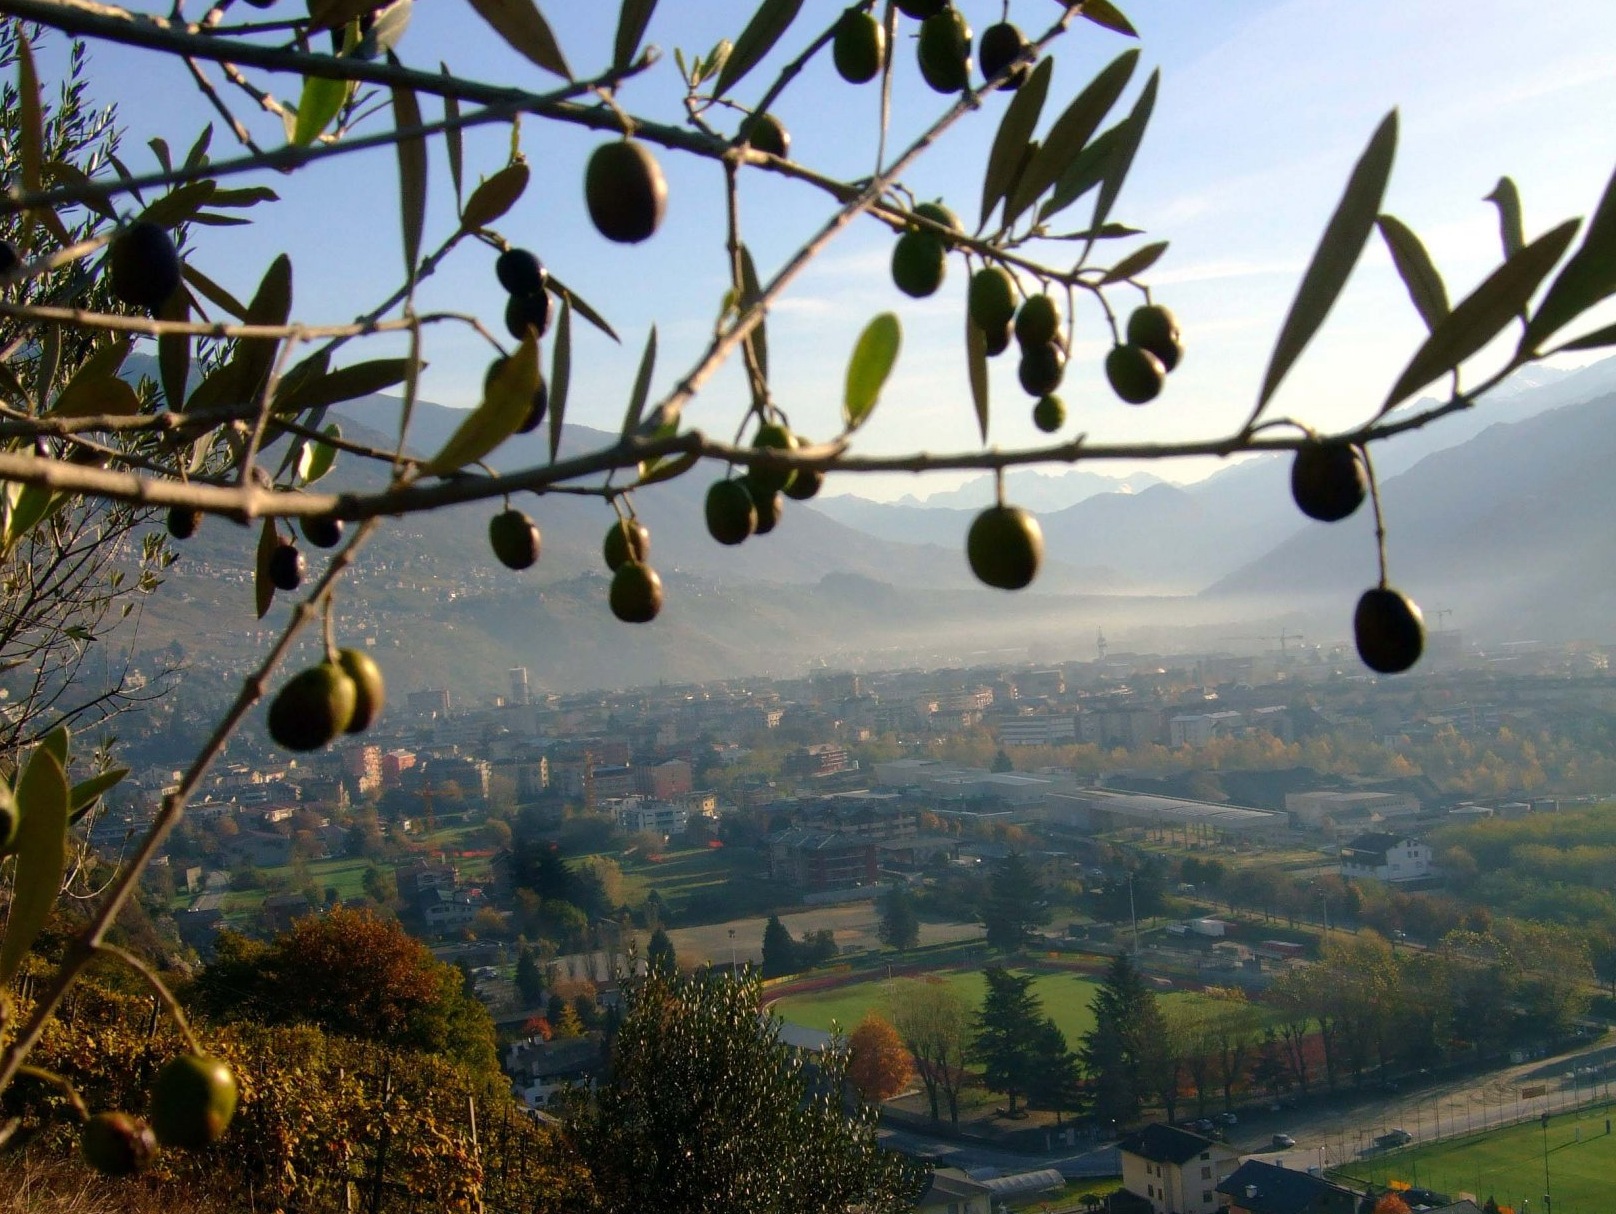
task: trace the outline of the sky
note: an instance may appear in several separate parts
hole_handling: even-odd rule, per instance
[[[1528,239],[1594,207],[1616,163],[1616,14],[1609,0],[1560,0],[1528,9],[1506,0],[1117,0],[1141,33],[1142,64],[1112,118],[1127,112],[1150,70],[1161,70],[1160,99],[1114,218],[1147,231],[1115,251],[1154,240],[1172,243],[1145,281],[1181,321],[1186,354],[1160,399],[1145,407],[1122,405],[1105,386],[1100,365],[1111,341],[1097,305],[1080,302],[1066,384],[1067,437],[1083,431],[1096,441],[1164,441],[1225,436],[1248,414],[1293,293],[1354,163],[1384,113],[1397,106],[1402,137],[1384,208],[1421,234],[1457,302],[1500,261],[1496,210],[1483,200],[1504,173],[1521,188]],[[720,171],[712,164],[661,152],[671,191],[666,223],[642,246],[614,246],[592,230],[582,200],[583,165],[601,135],[529,118],[519,140],[534,172],[528,194],[497,227],[512,243],[530,248],[615,324],[623,345],[578,327],[568,420],[611,431],[619,427],[649,326],[659,327],[653,400],[687,374],[709,337],[727,282]],[[799,433],[823,439],[839,430],[843,369],[860,329],[879,311],[896,311],[904,326],[903,352],[875,413],[854,444],[869,453],[970,451],[980,446],[962,352],[965,263],[952,258],[944,288],[929,300],[910,300],[890,284],[891,232],[866,219],[847,229],[796,283],[768,319],[773,391]],[[278,251],[292,253],[297,318],[313,323],[345,322],[383,300],[401,281],[397,178],[391,151],[336,157],[291,176],[267,175],[283,202],[253,211],[253,227],[198,230],[193,259],[243,298]],[[1329,432],[1371,417],[1425,332],[1377,237],[1322,332],[1289,376],[1270,410]],[[830,175],[855,179],[874,168],[879,88],[842,83],[825,56],[809,65],[772,108],[791,132],[793,157]],[[141,143],[156,133],[183,150],[213,115],[181,65],[151,53],[101,45],[91,58],[98,100],[117,102],[131,168],[156,167]],[[543,90],[557,82],[501,45],[467,3],[422,0],[397,53],[407,65]],[[744,25],[751,3],[662,0],[645,39],[665,57],[619,93],[625,109],[667,122],[680,120],[682,91],[671,52],[700,53]],[[743,173],[739,207],[745,236],[765,280],[825,221],[834,206],[823,192],[758,170]],[[919,199],[941,198],[975,226],[985,158],[1007,98],[990,95],[904,178]],[[501,336],[504,297],[493,276],[493,250],[469,241],[419,290],[418,308],[473,311]],[[429,332],[422,396],[453,407],[474,405],[492,351],[470,330],[442,326]],[[1056,67],[1040,133],[1098,70],[1133,42],[1081,21],[1055,48]],[[540,0],[575,73],[593,74],[610,60],[614,7]],[[922,83],[914,62],[914,21],[900,20],[891,143],[903,147],[950,103]],[[1005,448],[1041,443],[1010,354],[993,363],[991,443]],[[842,7],[809,0],[775,52],[733,92],[748,104]],[[685,424],[730,437],[746,400],[740,375],[731,367],[685,413]],[[889,475],[834,478],[829,489],[883,499],[951,488],[961,477]],[[442,144],[432,152],[426,248],[433,248],[456,225]],[[502,167],[511,136],[504,126],[468,134],[465,171],[473,181]],[[1059,15],[1049,0],[1009,0],[1010,17],[1032,34]],[[271,146],[280,125],[222,82],[221,93]],[[1180,482],[1210,474],[1217,460],[1155,461],[1149,470]],[[959,3],[977,33],[1000,17],[1003,0]],[[295,77],[257,75],[260,85],[295,102]],[[1503,359],[1503,341],[1474,360],[1481,375]],[[216,159],[237,152],[221,128],[212,139]],[[1125,286],[1112,299],[1124,315],[1140,298]],[[367,345],[367,358],[401,352],[383,339]],[[1123,476],[1140,465],[1114,464],[1097,470]],[[1089,202],[1068,212],[1082,226]]]

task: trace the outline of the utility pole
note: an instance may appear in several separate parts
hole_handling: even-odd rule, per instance
[[[1130,917],[1132,929],[1133,945],[1133,957],[1137,960],[1139,949],[1139,935],[1134,896],[1134,877],[1131,870],[1128,876],[1128,883],[1130,906]]]

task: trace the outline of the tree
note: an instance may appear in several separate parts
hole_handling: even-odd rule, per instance
[[[940,1121],[940,1105],[946,1101],[951,1123],[958,1124],[958,1098],[966,1079],[966,1066],[972,1043],[972,1011],[961,995],[938,979],[904,979],[895,984],[889,996],[891,1020],[911,1054],[928,1099],[931,1120]]]
[[[896,884],[889,887],[880,904],[880,918],[878,926],[878,936],[882,943],[897,951],[905,951],[918,946],[920,923],[913,896],[906,885]]]
[[[289,930],[263,945],[228,932],[220,934],[215,961],[199,974],[189,994],[198,1007],[220,1019],[249,1019],[268,1024],[313,1023],[333,1033],[446,1055],[481,1073],[498,1073],[492,1024],[481,1004],[463,992],[460,971],[437,961],[423,944],[407,935],[395,921],[377,918],[368,912],[341,909],[297,919]]]
[[[1166,1029],[1155,997],[1125,953],[1114,959],[1091,1003],[1096,1025],[1085,1035],[1078,1054],[1092,1082],[1095,1120],[1103,1126],[1125,1126],[1138,1119],[1145,1101],[1160,1094],[1170,1062],[1163,1045]]]
[[[532,947],[524,944],[519,950],[514,979],[518,994],[524,1007],[531,1008],[539,1005],[544,996],[546,980],[536,952]]]
[[[326,744],[362,713],[332,598],[367,544],[390,522],[464,503],[500,504],[526,493],[596,498],[615,527],[644,486],[688,474],[746,481],[745,529],[773,520],[782,490],[812,494],[824,475],[935,468],[993,470],[1056,461],[1296,452],[1299,504],[1316,518],[1363,499],[1371,468],[1356,452],[1469,406],[1508,375],[1565,347],[1567,326],[1610,295],[1608,205],[1581,237],[1569,221],[1526,243],[1517,228],[1514,182],[1499,190],[1506,263],[1454,308],[1419,240],[1403,223],[1379,223],[1429,335],[1368,420],[1331,435],[1267,415],[1276,392],[1330,311],[1375,227],[1397,143],[1395,111],[1374,131],[1283,325],[1251,415],[1228,434],[1152,444],[1089,442],[1014,450],[989,442],[988,348],[1006,345],[1020,295],[1030,295],[1022,385],[1054,391],[1082,308],[1106,319],[1115,340],[1103,368],[1118,398],[1139,405],[1156,395],[1182,350],[1173,316],[1150,298],[1117,323],[1168,244],[1117,245],[1134,233],[1114,211],[1158,94],[1154,75],[1114,123],[1104,121],[1131,85],[1138,55],[1116,57],[1038,137],[1054,53],[1074,31],[1105,42],[1134,31],[1113,6],[1067,5],[994,80],[977,81],[963,56],[926,54],[928,83],[968,94],[930,109],[909,128],[891,119],[922,107],[884,107],[865,135],[879,166],[844,179],[794,160],[763,109],[798,99],[830,51],[840,12],[819,29],[774,3],[707,53],[641,54],[652,6],[631,4],[611,45],[581,78],[536,5],[475,28],[460,64],[436,68],[437,46],[400,46],[410,7],[354,17],[346,4],[273,22],[186,26],[136,13],[18,0],[7,11],[195,73],[198,101],[240,145],[240,154],[211,158],[212,129],[192,112],[164,118],[149,172],[59,170],[39,115],[57,80],[22,50],[16,72],[17,169],[7,211],[22,228],[0,271],[15,335],[3,343],[8,404],[0,471],[20,504],[6,524],[90,506],[169,509],[173,535],[194,532],[197,513],[258,523],[239,550],[262,618],[280,593],[304,594],[196,750],[197,754],[0,1059],[0,1090],[15,1077],[211,768],[313,622],[327,621],[325,654],[274,692],[269,732],[283,745]],[[587,453],[498,468],[504,440],[549,418],[559,443],[578,324],[619,336],[587,296],[607,281],[565,285],[512,245],[510,215],[534,175],[519,142],[535,129],[605,131],[584,175],[588,216],[607,241],[636,244],[657,232],[667,199],[658,154],[723,173],[723,204],[707,209],[726,289],[711,335],[682,367],[657,375],[655,329],[646,342],[622,431]],[[897,285],[924,294],[953,259],[987,275],[970,310],[959,396],[982,431],[982,448],[954,456],[867,454],[855,444],[898,360],[903,326],[894,312],[874,316],[852,343],[839,431],[819,445],[799,443],[770,374],[765,319],[787,326],[786,293],[847,227],[866,220],[897,233]],[[331,255],[317,224],[293,235],[294,250],[249,265],[240,245],[189,244],[186,231],[228,225],[277,200],[274,186],[316,179],[334,160],[380,145],[396,154],[401,208],[396,284],[329,326],[293,293],[293,263]],[[972,236],[946,210],[913,203],[920,161],[972,116],[994,111],[1025,68],[1030,75],[984,166],[986,206]],[[412,454],[410,420],[423,366],[468,333],[489,341],[491,360],[468,422],[432,454]],[[487,248],[499,249],[509,345],[475,317],[418,308],[418,284]],[[1381,544],[1378,577],[1354,623],[1360,655],[1377,671],[1401,670],[1419,655],[1415,609],[1391,587]],[[59,885],[58,780],[25,781],[23,842],[28,906]],[[758,183],[784,184],[822,202],[824,214],[799,249],[778,249],[751,223]],[[396,386],[407,396],[397,439],[376,446],[334,431],[327,409]],[[664,589],[644,560],[618,568],[605,604],[624,622],[650,622]],[[294,525],[345,543],[305,593],[287,532]],[[685,424],[722,365],[739,362],[746,391],[731,394],[737,416]],[[509,49],[558,79],[548,93],[473,75]],[[156,345],[158,384],[144,393],[119,388],[124,339]],[[981,517],[1017,537],[1025,581],[1037,570],[1031,517],[997,501]],[[1457,372],[1519,316],[1525,331],[1504,367],[1466,379]],[[865,43],[883,91],[922,95],[910,61]],[[8,923],[7,981],[37,937],[43,914]],[[110,284],[112,299],[34,292],[60,273]],[[974,570],[989,584],[1008,585],[998,545],[974,543]],[[342,493],[320,483],[337,458],[365,469]],[[358,197],[330,200],[355,212],[374,206],[375,179],[367,174]],[[1445,400],[1393,409],[1437,381],[1451,384]],[[465,141],[466,128],[508,125],[511,141]],[[380,262],[348,277],[370,291]],[[688,278],[667,307],[687,316]],[[217,282],[241,272],[250,291]],[[419,95],[444,101],[426,118]],[[645,75],[673,87],[637,89]],[[1085,217],[1059,218],[1083,199]]]
[[[1037,1051],[1038,1035],[1044,1021],[1041,999],[1031,991],[1033,975],[1013,973],[999,966],[990,966],[983,972],[987,987],[983,1004],[976,1018],[975,1052],[983,1067],[983,1081],[989,1089],[1004,1092],[1008,1100],[1007,1117],[1017,1117],[1017,1097],[1035,1082],[1035,1068],[1040,1059]]]
[[[626,1013],[614,1041],[609,1074],[575,1128],[578,1149],[593,1178],[596,1210],[660,1210],[676,1214],[748,1214],[764,1210],[790,1214],[831,1214],[853,1208],[895,1212],[909,1208],[918,1191],[917,1176],[909,1163],[877,1146],[875,1112],[866,1105],[845,1113],[841,1101],[849,1060],[844,1048],[822,1052],[817,1059],[818,1077],[811,1080],[799,1052],[779,1040],[777,1021],[760,1013],[760,978],[709,971],[685,976],[654,973],[629,987]]]
[[[1043,890],[1031,867],[1021,854],[1012,852],[997,863],[992,871],[982,914],[988,945],[1001,951],[1016,951],[1024,947],[1035,935],[1035,927],[1049,921],[1049,912],[1043,901]]]
[[[1069,1048],[1065,1037],[1052,1018],[1045,1017],[1034,1032],[1030,1049],[1031,1062],[1026,1093],[1028,1105],[1055,1111],[1059,1126],[1064,1112],[1077,1108],[1081,1099],[1081,1065],[1078,1056]]]
[[[798,955],[798,943],[781,921],[777,915],[771,915],[766,924],[762,942],[762,976],[766,978],[781,976],[796,972],[800,967]]]
[[[673,974],[678,968],[676,951],[665,929],[659,925],[653,932],[647,945],[646,961],[650,969]]]
[[[870,1010],[848,1039],[848,1079],[864,1100],[871,1103],[880,1103],[899,1093],[909,1081],[913,1073],[909,1053],[895,1027],[884,1017]]]

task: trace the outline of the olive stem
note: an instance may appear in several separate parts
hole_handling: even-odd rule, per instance
[[[200,1054],[202,1050],[183,1010],[175,997],[162,980],[144,961],[120,947],[104,943],[93,945],[94,954],[116,959],[133,970],[143,978],[167,1011],[184,1039],[188,1051]]]
[[[88,1121],[91,1115],[87,1105],[73,1083],[66,1077],[44,1068],[28,1065],[24,1065],[18,1068],[18,1074],[28,1076],[49,1084],[63,1092],[81,1121]],[[7,1135],[0,1135],[0,1145],[3,1145]]]
[[[1357,445],[1356,449],[1363,459],[1371,498],[1375,528],[1379,574],[1379,588],[1384,589],[1388,588],[1387,533],[1384,521],[1378,478],[1375,473],[1367,445]]]

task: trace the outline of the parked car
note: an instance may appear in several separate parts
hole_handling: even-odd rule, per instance
[[[1227,1127],[1238,1125],[1238,1118],[1236,1114],[1230,1111],[1226,1111],[1218,1114],[1215,1120],[1220,1124]]]
[[[1374,1140],[1377,1146],[1389,1149],[1403,1146],[1413,1141],[1413,1135],[1401,1128],[1396,1128],[1378,1137]]]
[[[1296,1141],[1293,1136],[1285,1133],[1275,1133],[1272,1137],[1272,1143],[1273,1149],[1289,1149],[1296,1147]]]
[[[1191,1122],[1189,1128],[1197,1133],[1206,1134],[1213,1130],[1214,1126],[1212,1121],[1204,1118]]]

